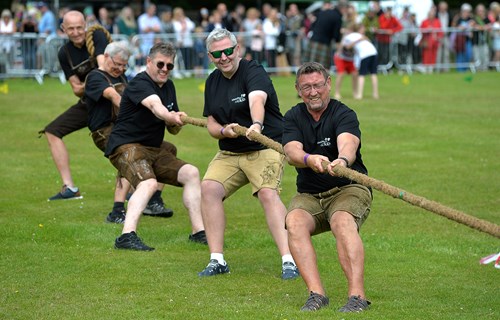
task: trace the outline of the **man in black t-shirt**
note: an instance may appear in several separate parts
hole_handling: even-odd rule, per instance
[[[188,238],[193,241],[204,243],[206,240],[201,213],[200,200],[201,196],[199,172],[197,168],[177,158],[177,151],[174,145],[164,141],[165,127],[171,134],[177,134],[181,129],[183,124],[181,117],[187,114],[179,111],[174,83],[169,79],[170,71],[173,69],[176,49],[171,43],[157,43],[151,48],[146,65],[146,70],[136,75],[130,82],[124,92],[121,100],[119,113],[110,135],[104,154],[136,190],[129,200],[122,233],[115,241],[115,248],[137,250],[150,251],[155,249],[144,244],[135,232],[141,215],[149,200],[156,190],[159,182],[176,186],[183,187],[183,201],[188,211],[192,226],[192,233]]]
[[[104,50],[108,43],[106,36],[102,31],[95,31],[93,35],[94,51],[94,55],[90,56],[89,52],[86,45],[86,27],[84,15],[78,11],[69,11],[64,15],[61,27],[69,40],[66,44],[61,47],[58,53],[58,57],[60,65],[65,75],[71,86],[73,92],[79,99],[77,103],[72,106],[46,126],[40,133],[45,133],[53,159],[62,179],[63,187],[61,191],[47,200],[77,199],[82,198],[79,189],[75,185],[72,178],[69,161],[69,154],[63,139],[67,135],[83,128],[87,126],[87,109],[81,98],[84,94],[85,79],[88,73],[95,68],[102,65],[104,60]]]
[[[204,220],[210,252],[210,261],[204,270],[199,273],[200,277],[229,273],[229,268],[223,256],[225,221],[223,201],[243,186],[250,183],[252,187],[252,194],[259,199],[264,210],[269,228],[282,258],[282,279],[295,279],[299,274],[289,250],[287,235],[283,225],[286,209],[279,196],[279,191],[283,170],[283,155],[247,138],[251,131],[261,133],[280,143],[283,130],[283,118],[279,108],[278,99],[271,80],[263,67],[252,61],[243,60],[240,55],[240,47],[234,34],[225,29],[215,29],[208,36],[206,42],[209,57],[217,68],[207,79],[205,85],[205,102],[203,114],[207,119],[208,134],[219,140],[219,151],[210,163],[202,182],[202,204]],[[240,137],[233,129],[238,125],[248,127],[245,137]]]
[[[297,71],[295,88],[303,101],[286,112],[283,139],[284,151],[290,164],[297,168],[297,193],[290,202],[286,220],[290,249],[310,294],[301,311],[315,311],[329,304],[329,300],[322,285],[318,270],[315,251],[310,237],[330,230],[335,236],[339,261],[348,281],[348,303],[338,311],[345,312],[357,312],[368,308],[370,302],[366,300],[364,289],[364,251],[359,229],[368,216],[372,199],[371,190],[348,179],[336,176],[331,169],[335,166],[345,166],[367,175],[367,170],[363,163],[360,151],[361,147],[361,133],[356,113],[340,102],[330,98],[331,78],[325,67],[316,62],[309,62],[302,65]],[[326,163],[326,169],[322,166]]]
[[[88,111],[88,126],[91,132],[93,141],[98,148],[104,152],[111,131],[117,114],[121,99],[122,88],[127,85],[127,80],[124,75],[129,57],[131,53],[126,43],[112,42],[106,48],[104,54],[104,62],[102,66],[91,71],[88,75],[85,82],[85,93],[84,98]],[[125,219],[125,201],[130,185],[126,179],[122,177],[116,181],[113,210],[106,216],[106,222],[123,223]]]

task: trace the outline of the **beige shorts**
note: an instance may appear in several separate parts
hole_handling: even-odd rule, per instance
[[[258,191],[263,188],[269,188],[280,191],[280,189],[283,172],[284,156],[276,151],[269,149],[245,153],[235,153],[224,151],[219,151],[211,161],[204,176],[203,180],[212,180],[220,182],[224,187],[227,198],[241,187],[249,183],[252,185],[252,193],[255,197]]]
[[[328,191],[318,194],[298,193],[292,198],[288,207],[288,213],[295,209],[301,209],[306,211],[312,215],[315,221],[316,226],[313,234],[317,234],[331,230],[330,223],[331,218],[336,211],[344,211],[348,212],[353,216],[358,227],[358,230],[367,218],[370,212],[370,208],[372,200],[372,194],[368,188],[359,184],[351,184],[338,188],[334,188]]]

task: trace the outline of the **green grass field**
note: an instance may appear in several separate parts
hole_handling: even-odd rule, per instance
[[[323,282],[330,298],[330,306],[313,314],[299,312],[308,295],[303,280],[285,282],[280,279],[280,257],[267,229],[261,207],[246,186],[227,201],[226,257],[232,274],[200,280],[197,275],[209,261],[207,246],[187,242],[190,226],[179,188],[167,187],[162,196],[175,213],[171,219],[143,217],[137,230],[145,242],[157,249],[152,252],[126,252],[113,249],[114,239],[121,233],[121,226],[103,222],[112,205],[115,170],[94,145],[87,129],[72,134],[64,139],[70,151],[73,177],[85,197],[81,200],[46,202],[47,198],[59,190],[61,182],[50,155],[45,138],[39,138],[37,132],[75,101],[68,85],[49,78],[40,87],[35,80],[7,80],[8,94],[0,93],[0,176],[0,319],[356,319],[500,319],[500,269],[478,263],[481,257],[500,251],[499,239],[375,191],[371,215],[361,230],[366,252],[366,293],[372,304],[371,310],[362,314],[346,315],[335,311],[345,302],[347,286],[336,256],[334,237],[326,233],[314,237]],[[370,99],[370,80],[366,83],[365,101],[351,99],[350,78],[346,79],[343,88],[344,102],[358,113],[363,134],[362,151],[370,176],[487,221],[500,224],[500,108],[499,73],[412,75],[408,83],[399,75],[379,76],[381,100]],[[186,126],[178,136],[165,136],[178,146],[180,157],[198,166],[202,175],[218,146],[202,127]],[[201,118],[203,105],[202,79],[175,80],[180,107],[191,116]],[[293,77],[272,78],[284,112],[298,102]],[[287,165],[283,183],[282,200],[287,203],[295,191],[295,170]]]

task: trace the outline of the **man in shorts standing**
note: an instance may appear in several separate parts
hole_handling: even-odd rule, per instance
[[[174,83],[169,79],[170,72],[174,67],[176,48],[170,43],[157,43],[152,47],[146,60],[146,70],[136,75],[129,83],[123,94],[117,119],[108,140],[105,155],[119,171],[121,175],[136,189],[129,200],[122,233],[115,241],[115,248],[146,251],[155,250],[142,242],[136,232],[139,219],[149,200],[157,188],[159,182],[183,188],[183,202],[188,211],[192,226],[192,232],[189,237],[191,241],[206,243],[200,203],[201,193],[199,172],[196,167],[176,157],[177,149],[173,144],[164,141],[165,128],[172,134],[177,134],[181,129],[183,124],[181,117],[187,114],[179,111]]]
[[[287,235],[283,224],[286,213],[286,208],[278,195],[283,171],[283,155],[247,138],[252,131],[263,134],[280,143],[283,131],[283,117],[280,111],[277,95],[271,80],[263,67],[253,60],[249,61],[241,58],[240,47],[234,34],[225,29],[214,29],[208,36],[206,42],[209,57],[217,69],[210,74],[205,84],[205,102],[203,114],[207,119],[208,132],[214,138],[219,140],[219,151],[210,163],[202,182],[202,201],[203,215],[210,252],[210,261],[204,270],[199,273],[199,277],[212,276],[230,272],[223,255],[225,224],[225,217],[223,201],[243,186],[250,183],[252,187],[252,195],[258,198],[264,210],[268,226],[282,258],[281,279],[295,279],[299,274],[288,247]],[[245,137],[241,137],[233,130],[239,125],[248,127]]]
[[[330,304],[320,279],[316,256],[311,237],[322,232],[331,231],[336,239],[337,252],[340,264],[348,281],[348,302],[338,311],[345,312],[357,312],[368,309],[370,302],[366,300],[364,288],[364,250],[359,229],[368,216],[372,199],[371,190],[350,180],[335,175],[332,170],[336,166],[348,167],[367,175],[367,170],[361,158],[361,134],[356,113],[341,102],[330,98],[331,79],[327,70],[320,63],[311,62],[303,64],[297,71],[295,87],[303,102],[296,105],[285,114],[285,127],[283,137],[284,150],[289,163],[297,168],[297,193],[291,200],[285,222],[287,229],[290,249],[309,292],[309,297],[301,311],[315,311]],[[322,166],[326,163],[326,169]]]
[[[69,41],[61,47],[58,53],[58,60],[67,80],[69,81],[74,95],[79,98],[76,104],[72,106],[46,126],[40,133],[45,133],[54,162],[58,170],[62,180],[63,186],[61,191],[48,199],[48,201],[66,199],[78,199],[82,197],[78,188],[74,183],[72,178],[69,161],[69,154],[63,139],[67,135],[83,128],[87,126],[87,109],[85,103],[80,99],[84,96],[85,80],[88,73],[99,66],[102,66],[104,61],[104,51],[108,43],[105,33],[99,30],[95,31],[93,35],[94,51],[94,55],[91,56],[86,45],[86,27],[84,15],[78,11],[69,11],[64,15],[61,27]]]

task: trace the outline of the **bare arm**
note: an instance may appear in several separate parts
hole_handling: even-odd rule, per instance
[[[284,146],[284,150],[287,160],[289,164],[298,168],[304,168],[308,167],[317,172],[323,172],[322,162],[326,161],[329,162],[329,159],[325,156],[317,154],[312,154],[306,153],[303,149],[303,144],[297,141],[291,141]]]
[[[73,92],[77,97],[81,97],[84,95],[85,83],[81,81],[80,80],[77,75],[73,75],[68,78],[71,87]]]
[[[337,138],[337,146],[339,153],[338,158],[332,161],[328,166],[328,172],[333,175],[332,168],[339,164],[345,167],[349,167],[355,162],[356,158],[356,152],[359,146],[360,140],[358,137],[350,133],[341,133]]]
[[[262,132],[265,114],[265,105],[267,98],[267,93],[260,90],[250,92],[248,97],[249,101],[250,112],[252,120],[252,124],[249,128],[246,133],[247,139],[251,131],[255,131],[258,133]]]
[[[158,95],[154,94],[147,97],[140,102],[147,108],[158,118],[164,121],[167,127],[176,126],[183,126],[184,124],[181,119],[181,116],[188,116],[183,112],[179,112],[169,111],[162,103]]]

